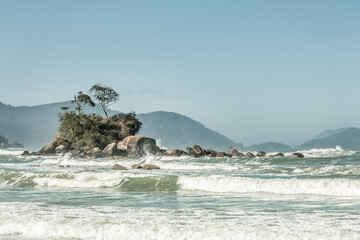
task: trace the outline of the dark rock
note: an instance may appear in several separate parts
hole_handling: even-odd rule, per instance
[[[74,149],[70,151],[70,154],[74,157],[80,157],[84,155],[84,151],[80,149]]]
[[[299,158],[304,158],[304,155],[302,153],[298,152],[294,153],[293,154],[293,155]]]
[[[280,152],[274,155],[277,157],[284,157],[284,154]]]
[[[28,152],[30,151],[24,151],[21,155],[25,156],[30,155],[32,155]]]
[[[132,169],[140,169],[143,167],[139,164],[133,164],[132,167]]]
[[[142,136],[128,136],[122,141],[117,144],[117,149],[128,152],[130,156],[135,157],[140,157],[148,155],[155,155],[156,153],[156,141],[153,139],[148,137]]]
[[[256,156],[261,157],[265,157],[266,155],[267,154],[263,151],[258,151],[260,152],[257,152]]]
[[[230,147],[229,147],[228,154],[232,155],[233,156],[239,156],[242,154],[235,149],[236,148]]]
[[[168,150],[163,154],[166,156],[187,156],[187,153],[184,151],[177,149],[173,150]]]
[[[206,149],[205,152],[206,150],[206,155],[209,157],[216,157],[217,156],[217,152],[215,150],[211,149]]]
[[[55,154],[55,150],[56,146],[53,142],[49,143],[48,143],[37,153],[42,154]]]
[[[66,146],[62,145],[60,145],[56,147],[55,150],[56,153],[64,153],[69,151],[70,149],[70,145]]]
[[[142,170],[151,170],[160,169],[160,167],[155,165],[149,164],[145,164],[142,168]]]
[[[127,170],[127,168],[122,166],[118,164],[116,164],[113,166],[113,170]]]
[[[252,153],[250,152],[247,152],[245,156],[249,158],[252,158],[256,156]]]
[[[158,152],[154,155],[157,156],[164,156],[164,153],[162,152]]]
[[[199,145],[194,145],[193,147],[193,151],[196,155],[200,156],[203,155],[204,151]]]
[[[217,152],[216,157],[227,157],[228,155],[224,152]]]
[[[104,148],[103,153],[108,156],[112,156],[117,155],[117,143],[114,142],[109,144]]]
[[[186,148],[186,152],[188,155],[192,155],[194,152],[193,153],[193,148],[189,147]]]
[[[165,150],[160,148],[161,147],[156,146],[156,153],[160,152],[163,153],[167,150]]]

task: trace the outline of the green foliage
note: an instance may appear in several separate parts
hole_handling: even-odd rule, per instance
[[[119,95],[115,90],[110,87],[104,86],[100,84],[95,84],[94,87],[93,85],[89,91],[90,92],[91,92],[95,98],[99,103],[103,110],[105,114],[106,118],[108,118],[108,114],[106,110],[107,107],[118,100],[119,99]]]
[[[59,129],[59,133],[60,137],[56,140],[56,145],[64,145],[64,146],[78,149],[89,150],[98,147],[102,149],[110,143],[123,140],[126,136],[134,135],[138,132],[142,124],[141,122],[136,119],[136,114],[133,112],[128,114],[124,114],[120,116],[114,116],[108,119],[104,119],[100,116],[95,114],[89,115],[80,112],[79,114],[73,111],[66,111],[59,114],[59,120],[60,124]]]
[[[89,105],[93,107],[95,106],[95,103],[94,103],[89,95],[85,94],[84,95],[82,91],[79,91],[77,97],[75,94],[74,98],[75,99],[70,102],[75,103],[77,105],[75,109],[78,111],[78,115],[80,115],[82,112],[82,110],[85,105]],[[65,109],[61,108],[64,110],[67,110]]]

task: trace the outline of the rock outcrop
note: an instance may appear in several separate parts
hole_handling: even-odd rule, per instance
[[[258,151],[260,152],[257,152],[256,156],[259,157],[265,157],[266,155],[267,154],[263,151]]]
[[[129,136],[124,139],[124,140],[119,142],[117,145],[117,149],[121,151],[126,151],[128,154],[128,156],[135,157],[140,157],[148,155],[155,155],[156,153],[156,141],[153,139],[148,137],[142,136]]]
[[[254,158],[255,156],[253,153],[249,152],[247,152],[245,156],[249,158]]]
[[[52,142],[48,143],[42,148],[42,149],[38,151],[38,154],[42,154],[47,155],[55,154],[56,152],[55,153],[56,145]]]
[[[141,169],[144,170],[153,170],[160,169],[160,167],[155,165],[150,164],[146,164],[144,165],[143,165]]]
[[[299,152],[295,152],[294,154],[293,152],[293,155],[299,158],[304,158],[304,155],[303,154]]]
[[[127,170],[127,168],[118,164],[116,164],[113,166],[113,170]]]

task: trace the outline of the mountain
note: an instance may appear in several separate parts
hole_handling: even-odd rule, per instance
[[[336,146],[340,146],[344,149],[355,150],[360,150],[360,129],[352,127],[350,128],[344,128],[336,130],[329,130],[322,133],[324,137],[320,139],[314,139],[310,140],[299,146],[297,147],[300,149],[323,148],[335,148]]]
[[[257,151],[261,150],[267,152],[290,152],[294,151],[294,149],[288,145],[276,142],[265,142],[267,143],[263,143],[249,146],[245,147],[245,150],[248,151]]]
[[[212,148],[225,151],[230,146],[241,148],[241,144],[237,143],[226,137],[206,127],[200,123],[185,116],[176,113],[168,112],[152,112],[154,113],[138,114],[138,119],[144,123],[139,134],[148,136],[161,141],[161,145],[168,148],[178,148],[183,149],[188,146],[192,146],[197,144],[205,148]],[[52,141],[53,135],[57,133],[57,128],[59,124],[57,114],[61,111],[61,107],[66,106],[73,106],[70,101],[62,102],[29,107],[28,106],[14,107],[10,105],[6,105],[0,102],[0,134],[9,137],[9,140],[17,140],[29,148],[40,148],[47,142]],[[87,107],[84,112],[102,114],[102,110],[98,105],[94,108]],[[120,112],[109,110],[109,115],[113,115]]]
[[[197,144],[204,148],[211,148],[215,150],[227,151],[230,145],[237,148],[243,148],[242,144],[234,142],[234,141],[206,127],[200,123],[186,116],[171,112],[158,111],[150,113],[137,115],[139,119],[143,124],[143,127],[138,134],[152,137],[158,141],[161,140],[161,145],[168,148],[177,148],[184,149],[187,147]]]
[[[0,102],[0,134],[8,137],[10,141],[14,141],[16,139],[28,148],[40,148],[47,142],[51,142],[54,134],[56,134],[59,123],[57,113],[61,112],[61,107],[66,106],[75,106],[69,101],[55,103],[40,105],[31,107],[27,106],[14,107],[10,105],[6,105]],[[88,107],[84,110],[88,112],[93,112],[98,114],[102,114],[102,110],[99,105],[93,108]],[[118,112],[110,110],[108,114],[114,114]]]
[[[345,128],[342,128],[334,130],[329,129],[327,130],[326,130],[313,138],[310,140],[322,139],[327,137],[330,136],[343,132],[345,130],[349,129],[349,127]]]

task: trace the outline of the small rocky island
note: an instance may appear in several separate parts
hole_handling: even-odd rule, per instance
[[[235,148],[229,147],[228,153],[222,152],[218,152],[211,149],[204,149],[198,145],[192,147],[188,147],[185,151],[178,149],[171,150],[161,149],[156,145],[156,141],[150,137],[142,136],[135,136],[143,124],[136,117],[135,111],[125,114],[120,114],[109,117],[106,109],[109,105],[117,100],[119,95],[112,88],[97,84],[89,90],[102,108],[104,112],[105,118],[96,114],[85,114],[83,111],[84,105],[95,106],[90,96],[80,91],[71,102],[75,104],[75,109],[66,106],[62,107],[62,112],[58,114],[60,124],[58,129],[59,133],[55,135],[53,141],[47,144],[40,151],[30,153],[26,150],[22,155],[51,155],[69,153],[74,157],[83,158],[102,158],[106,157],[117,158],[129,157],[133,158],[137,158],[148,155],[164,156],[219,157],[265,157],[267,153],[260,151],[255,154],[250,152],[244,153],[239,152]],[[158,167],[141,163],[133,165],[132,168],[154,169],[158,169]],[[302,158],[304,155],[300,153],[293,153],[294,156]],[[122,170],[124,167],[115,165],[113,169]],[[278,153],[272,157],[281,157],[285,155],[281,153]]]
[[[10,143],[8,143],[8,138],[0,135],[0,149],[15,148],[24,148],[24,146],[20,143],[19,143],[15,140],[14,142]]]

